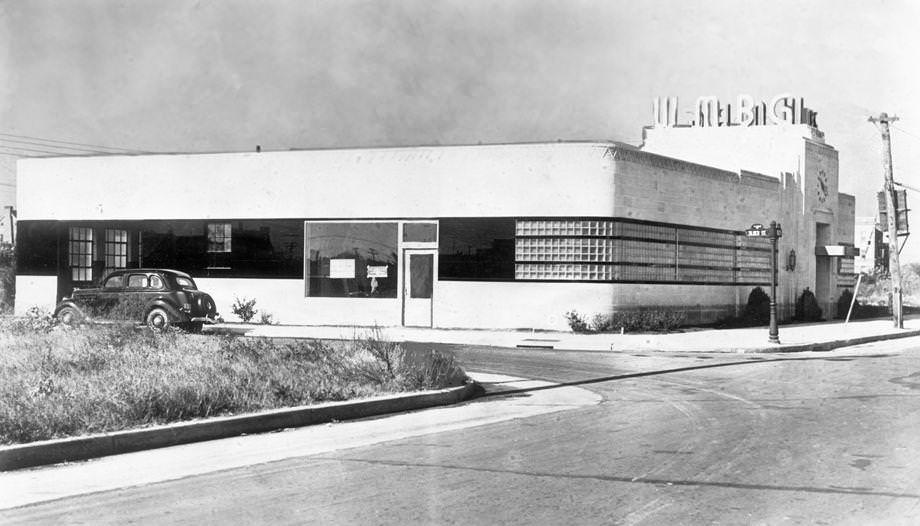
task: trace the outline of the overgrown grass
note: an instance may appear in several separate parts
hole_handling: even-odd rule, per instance
[[[299,341],[283,344],[264,339],[223,336],[193,335],[172,331],[160,334],[124,326],[58,327],[49,319],[36,317],[2,322],[0,334],[0,445],[127,429],[204,417],[241,413],[327,401],[339,401],[390,393],[462,385],[467,377],[451,357],[434,352],[409,352],[375,333],[346,342]]]

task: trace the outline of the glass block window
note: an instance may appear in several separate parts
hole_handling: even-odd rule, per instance
[[[127,267],[127,258],[128,236],[127,230],[105,229],[104,255],[105,265],[104,269],[106,273],[119,269],[123,269]]]
[[[231,223],[207,223],[208,252],[213,253],[227,253],[231,252]]]
[[[518,237],[515,242],[516,261],[543,261],[566,262],[593,262],[612,261],[615,246],[612,239],[585,238],[530,238]]]
[[[568,280],[591,281],[613,281],[614,277],[614,268],[609,265],[575,263],[576,264],[538,264],[518,263],[516,267],[516,277],[520,279],[541,280]]]
[[[668,283],[750,283],[761,284],[769,281],[770,255],[769,240],[749,239],[742,233],[621,219],[523,219],[515,222],[515,280],[550,280]]]
[[[88,227],[69,227],[69,233],[68,260],[72,275],[71,275],[73,282],[90,282],[93,278],[92,271],[94,251],[93,248],[93,229]]]

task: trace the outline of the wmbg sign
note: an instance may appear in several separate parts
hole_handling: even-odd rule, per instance
[[[774,97],[768,102],[756,102],[751,95],[739,95],[736,105],[724,104],[715,96],[698,97],[695,104],[694,117],[688,124],[692,126],[707,127],[766,125],[783,123],[796,124],[805,124],[817,128],[817,112],[806,107],[803,99],[787,94],[781,94]],[[658,97],[653,100],[654,127],[672,127],[680,125],[679,118],[679,106],[677,97]]]

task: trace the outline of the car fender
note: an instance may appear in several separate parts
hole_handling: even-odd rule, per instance
[[[184,315],[169,302],[161,299],[155,299],[148,304],[145,310],[144,318],[155,308],[159,307],[165,310],[170,318],[170,321],[175,322],[182,322],[186,321],[187,316]]]
[[[68,307],[72,308],[85,318],[87,317],[85,310],[79,306],[76,302],[68,298],[66,298],[59,302],[54,311],[54,316],[58,315],[61,309]]]

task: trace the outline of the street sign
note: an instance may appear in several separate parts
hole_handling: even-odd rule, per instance
[[[782,237],[782,228],[778,225],[769,227],[765,227],[761,224],[754,224],[749,228],[745,232],[748,237],[775,237],[777,238]]]

